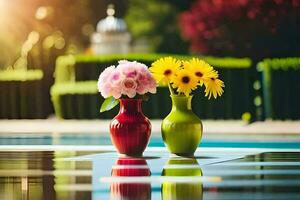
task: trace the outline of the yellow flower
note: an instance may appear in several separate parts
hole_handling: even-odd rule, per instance
[[[162,85],[167,85],[178,70],[180,69],[181,65],[181,61],[176,60],[175,58],[170,57],[166,57],[158,60],[151,64],[153,65],[148,69],[152,72],[152,74],[153,76],[157,82],[158,83]]]
[[[216,100],[217,96],[221,96],[223,93],[224,92],[223,87],[225,87],[224,82],[216,77],[217,78],[213,77],[207,80],[206,79],[205,85],[206,89],[205,90],[205,96],[207,96],[209,100],[211,97],[212,95]]]
[[[181,69],[175,74],[177,75],[173,77],[171,81],[172,83],[172,87],[176,89],[177,87],[177,92],[180,93],[184,93],[187,97],[191,92],[191,91],[197,88],[198,82],[195,76],[189,71],[185,69]]]
[[[216,73],[213,69],[213,67],[204,61],[197,58],[193,58],[189,61],[185,61],[183,65],[184,67],[184,69],[188,70],[195,75],[200,85],[201,86],[202,86],[204,82],[212,77],[214,77],[216,76],[215,72]]]

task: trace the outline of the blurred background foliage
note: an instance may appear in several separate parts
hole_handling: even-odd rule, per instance
[[[50,88],[54,83],[54,73],[56,58],[61,55],[70,54],[82,54],[89,59],[91,54],[90,41],[91,34],[95,32],[96,26],[100,19],[106,17],[106,9],[109,4],[114,4],[116,12],[115,16],[125,18],[129,31],[132,35],[132,44],[142,43],[148,45],[148,53],[173,54],[194,54],[202,56],[227,57],[248,57],[253,61],[250,69],[244,73],[239,72],[236,77],[245,80],[241,74],[250,78],[246,85],[252,90],[253,79],[260,84],[261,76],[255,69],[255,64],[264,58],[283,57],[296,57],[300,55],[300,0],[191,0],[187,1],[177,0],[86,0],[25,0],[0,0],[0,70],[7,69],[18,69],[18,74],[26,70],[33,70],[32,73],[42,73],[41,77],[33,83],[16,83],[14,79],[8,80],[6,76],[2,81],[3,85],[2,89],[3,99],[0,95],[0,104],[4,107],[11,101],[8,96],[13,98],[22,111],[21,117],[26,115],[25,103],[20,105],[19,96],[30,96],[22,93],[26,87],[28,92],[33,92],[32,87],[39,94],[38,101],[42,103],[39,109],[48,114],[54,112],[50,99]],[[282,89],[289,91],[297,91],[299,68],[293,69],[294,78],[291,80],[289,72],[285,77],[286,82],[290,81],[294,89],[287,90],[290,86]],[[260,99],[261,94],[260,87],[254,92],[259,106],[265,103]],[[231,61],[221,59],[217,66],[228,65]],[[269,72],[267,77],[277,74],[280,80],[282,71]],[[85,64],[82,70],[85,74],[95,73],[89,71]],[[231,72],[224,71],[224,75],[230,80]],[[11,111],[7,110],[0,115],[6,116]],[[275,96],[276,87],[263,90],[272,90]],[[282,63],[289,62],[289,59],[282,59]],[[13,74],[17,73],[5,72],[1,75]],[[23,101],[31,103],[35,101],[26,99]],[[230,94],[230,88],[226,87],[226,92]],[[297,113],[290,116],[300,117]],[[220,58],[212,58],[214,62]],[[296,97],[295,105],[299,105]],[[20,116],[14,114],[12,118]],[[266,96],[272,96],[271,92]],[[277,78],[272,84],[275,85]],[[20,79],[25,79],[22,75]]]
[[[38,32],[38,42],[32,46],[33,53],[28,52],[30,57],[49,56],[49,51],[42,55],[40,48],[47,51],[59,50],[56,54],[89,52],[90,36],[94,31],[98,21],[106,16],[106,6],[111,3],[115,4],[117,17],[124,17],[133,38],[133,43],[140,41],[146,41],[151,51],[158,53],[196,53],[220,56],[250,57],[256,60],[265,57],[298,56],[300,51],[300,0],[234,0],[230,1],[222,0],[192,0],[188,1],[176,0],[149,0],[145,1],[133,0],[101,0],[97,1],[89,0],[26,0],[25,4],[23,0],[0,0],[0,54],[0,68],[13,66],[22,53],[22,46],[32,31]],[[35,63],[32,58],[27,66],[40,68],[42,63]]]
[[[43,109],[45,113],[53,113],[49,89],[54,82],[53,76],[56,58],[60,55],[82,53],[88,51],[90,35],[95,29],[96,23],[102,18],[106,16],[106,8],[109,3],[114,3],[118,12],[115,16],[124,16],[127,4],[126,1],[118,0],[103,0],[99,1],[85,0],[26,0],[26,2],[22,0],[0,0],[0,70],[6,69],[13,70],[19,69],[23,70],[34,69],[41,69],[43,72],[43,79],[37,84],[42,88],[41,91],[36,91],[43,100]],[[4,99],[6,95],[4,94],[0,97]],[[13,85],[17,89],[20,86]],[[16,101],[17,106],[20,103]],[[15,94],[19,94],[18,90]]]
[[[126,17],[126,21],[132,34],[134,39],[147,39],[151,50],[160,53],[179,53],[186,54],[188,51],[188,46],[187,42],[182,39],[180,33],[180,28],[178,22],[179,14],[184,11],[188,9],[190,5],[193,1],[169,0],[148,0],[147,2],[143,1],[135,0],[129,0],[128,9]]]
[[[89,39],[90,35],[94,30],[97,22],[102,18],[106,16],[106,6],[110,3],[114,3],[118,11],[116,15],[119,16],[124,16],[127,4],[125,0],[103,0],[99,1],[85,0],[26,0],[26,4],[23,0],[0,0],[0,52],[2,56],[0,58],[0,69],[3,69],[14,65],[14,64],[22,54],[22,48],[29,34],[34,31],[38,33],[38,42],[32,46],[31,50],[34,51],[34,49],[43,50],[53,50],[58,49],[60,54],[65,52],[76,53],[85,51],[89,44]],[[32,63],[38,66],[28,66],[33,68],[37,67],[40,68],[40,63]],[[42,56],[37,54],[37,52],[33,52],[33,56]],[[43,52],[39,50],[39,54],[43,54]]]
[[[209,0],[197,0],[192,4],[191,8],[184,12],[180,16],[180,24],[182,35],[189,41],[191,51],[201,53],[205,53],[222,56],[239,56],[237,57],[249,56],[255,60],[261,59],[265,57],[274,57],[299,56],[300,48],[300,0]]]

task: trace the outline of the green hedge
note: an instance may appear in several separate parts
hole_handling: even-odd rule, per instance
[[[50,94],[51,92],[51,97],[54,107],[56,115],[60,118],[68,119],[75,118],[98,118],[99,110],[100,102],[101,104],[100,96],[97,89],[97,81],[86,81],[84,82],[71,82],[55,84],[51,89]]]
[[[55,79],[55,83],[59,83],[75,81],[74,64],[75,66],[75,57],[71,55],[66,55],[68,56],[61,56],[57,58],[56,63],[54,74]]]
[[[21,70],[7,70],[3,71],[0,71],[0,119],[22,119],[43,118],[48,117],[44,111],[43,106],[43,96],[41,93],[42,89],[41,80],[43,77],[43,72],[40,70],[27,70],[29,71]]]
[[[43,76],[43,72],[40,70],[2,70],[4,71],[0,71],[0,81],[28,81],[41,80]]]
[[[85,56],[79,55],[75,57],[75,62],[76,62],[74,66],[75,80],[78,81],[93,80],[97,80],[100,73],[108,66],[112,65],[116,65],[118,60],[126,59],[129,60],[135,60],[143,63],[147,65],[147,66],[151,66],[152,62],[162,57],[168,56],[172,56],[181,59],[185,59],[187,60],[193,58],[190,56],[179,55],[161,54],[132,54],[124,55],[120,55],[100,56]],[[216,66],[218,68],[246,68],[251,65],[251,61],[246,58],[241,59],[233,58],[223,58],[205,57],[201,57],[205,60],[209,62],[212,66]]]
[[[111,112],[114,114],[86,114],[85,117],[79,114],[79,107],[85,106],[78,101],[81,97],[85,99],[85,104],[88,104],[88,95],[86,91],[94,91],[89,93],[98,100],[91,100],[91,108],[98,112],[100,104],[103,100],[97,92],[96,81],[100,73],[108,66],[117,64],[117,61],[123,59],[140,61],[150,66],[152,62],[159,58],[166,56],[171,56],[183,59],[189,59],[193,56],[160,54],[130,54],[126,55],[94,56],[81,55],[73,56],[63,56],[58,59],[55,71],[56,83],[51,89],[52,98],[57,116],[61,118],[110,118],[114,115],[116,111]],[[202,90],[196,91],[193,101],[193,106],[195,111],[201,118],[220,119],[240,119],[242,114],[246,112],[254,113],[253,97],[254,95],[252,90],[253,74],[256,70],[253,70],[251,60],[247,58],[227,58],[201,57],[219,70],[220,75],[226,86],[224,95],[220,98],[216,100],[207,100],[204,96]],[[170,112],[171,106],[171,102],[167,88],[159,87],[156,95],[151,95],[150,100],[143,103],[143,109],[146,115],[151,118],[164,118]],[[69,108],[68,115],[63,111],[67,106]],[[77,109],[77,111],[70,111],[72,107]],[[99,96],[99,100],[92,95]],[[81,87],[85,88],[83,91]],[[57,92],[59,89],[61,92]]]
[[[300,57],[291,57],[289,58],[275,58],[271,59],[269,58],[265,59],[261,62],[258,65],[259,68],[263,70],[263,68],[270,68],[274,70],[291,70],[289,69],[299,70],[300,68]]]
[[[178,59],[190,59],[194,57],[191,55],[185,55],[163,54],[113,54],[111,55],[100,56],[96,56],[78,55],[74,56],[76,62],[85,63],[102,63],[115,61],[123,59],[132,60],[137,60],[143,62],[152,62],[160,58],[170,56],[174,57]],[[249,68],[251,64],[251,60],[248,58],[235,58],[227,57],[223,58],[208,56],[196,56],[205,60],[211,64],[211,65],[224,67],[235,68]]]
[[[104,99],[98,92],[97,85],[97,81],[83,81],[79,82],[75,82],[55,84],[51,89],[52,100],[57,117],[63,119],[92,119],[96,118],[107,119],[112,119],[117,113],[119,108],[117,107],[112,110],[108,112],[100,113],[100,107]],[[153,118],[160,118],[166,115],[170,111],[171,107],[171,103],[168,97],[169,93],[168,89],[164,87],[159,87],[157,95],[151,95],[149,101],[143,103],[143,110],[146,116]],[[161,98],[166,98],[168,102],[160,101]]]
[[[263,85],[264,99],[264,107],[266,118],[277,119],[300,119],[300,108],[299,104],[300,100],[300,86],[299,82],[300,72],[300,58],[294,57],[296,58],[283,58],[265,59],[257,64],[258,70],[262,72]]]
[[[118,60],[126,59],[129,60],[134,60],[142,62],[149,66],[150,66],[152,62],[159,58],[167,56],[171,56],[175,57],[179,59],[191,59],[192,56],[181,55],[161,54],[117,54],[113,55],[97,56],[82,55],[70,56],[72,55],[62,56],[57,59],[55,71],[55,83],[61,82],[72,81],[76,81],[97,80],[100,73],[108,66],[112,65],[116,65]],[[201,57],[213,66],[218,68],[241,69],[246,69],[250,67],[252,63],[249,58],[233,58]]]

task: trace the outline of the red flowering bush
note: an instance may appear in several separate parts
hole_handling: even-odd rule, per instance
[[[282,56],[299,54],[300,50],[300,30],[299,26],[300,22],[300,0],[198,0],[194,2],[189,10],[181,14],[179,23],[183,37],[190,42],[190,49],[194,52],[207,53],[220,55],[243,56],[251,56],[257,58],[268,56]]]

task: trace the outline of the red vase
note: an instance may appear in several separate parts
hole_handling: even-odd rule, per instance
[[[141,107],[142,99],[120,99],[120,110],[117,116],[111,121],[110,126],[110,133],[112,142],[117,149],[120,154],[124,154],[128,156],[141,156],[148,144],[151,132],[151,124],[148,118],[143,115]]]
[[[111,183],[110,188],[110,199],[119,200],[117,199],[124,200],[128,199],[135,200],[151,200],[151,183],[136,183],[132,182],[128,183],[124,182],[116,182],[118,181]],[[145,159],[139,158],[118,158],[116,165],[112,169],[111,175],[114,177],[129,177],[129,178],[150,176],[151,174],[150,170]]]

